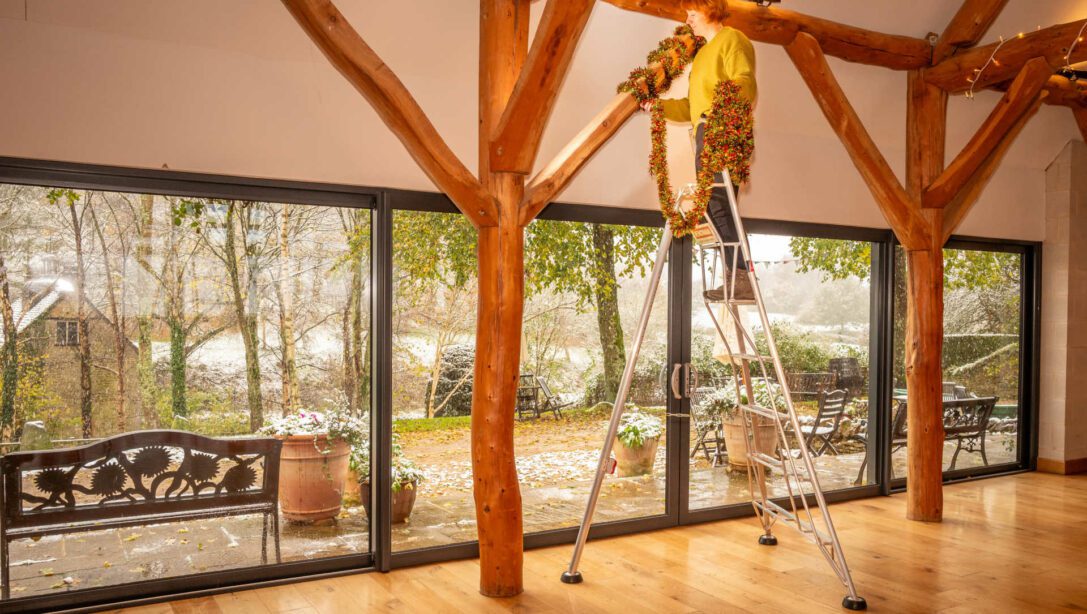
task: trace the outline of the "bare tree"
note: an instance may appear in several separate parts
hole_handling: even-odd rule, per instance
[[[50,203],[67,210],[69,228],[73,241],[76,263],[75,276],[76,312],[80,370],[80,412],[83,438],[93,437],[93,405],[91,372],[92,364],[89,330],[87,318],[86,277],[87,272],[84,239],[84,218],[90,206],[92,192],[86,191],[84,200],[80,204],[80,195],[74,191],[66,189],[54,189],[49,192],[48,197]]]

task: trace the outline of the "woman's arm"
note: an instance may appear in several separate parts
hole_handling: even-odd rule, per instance
[[[691,122],[690,102],[688,98],[680,99],[661,99],[665,119],[676,122]]]

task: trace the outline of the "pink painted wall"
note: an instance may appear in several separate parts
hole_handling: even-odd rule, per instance
[[[277,178],[420,189],[434,189],[360,96],[331,68],[278,2],[267,0],[117,0],[90,3],[79,0],[0,0],[0,155]],[[876,227],[885,225],[870,195],[782,49],[757,44],[761,98],[757,112],[757,152],[752,185],[743,196],[744,215]],[[410,89],[444,137],[469,168],[476,167],[477,7],[471,0],[399,0],[395,2],[340,0],[341,9]],[[547,131],[538,166],[547,160],[610,99],[617,83],[673,25],[598,2]],[[1078,132],[1067,109],[1044,108],[1020,137],[982,199],[960,230],[965,234],[1036,240],[1044,238],[1045,167]],[[560,199],[602,205],[654,208],[654,191],[646,172],[648,119],[640,114],[596,157]],[[831,60],[833,68],[873,136],[900,175],[904,164],[905,76],[901,73]],[[883,31],[919,36],[944,27],[958,5],[940,0],[796,1],[790,8]],[[1087,16],[1087,0],[1012,0],[988,38]],[[957,97],[950,102],[949,155],[953,157],[993,106],[997,95],[985,93],[970,101]],[[691,161],[685,130],[677,127],[670,136],[678,175],[684,175]]]

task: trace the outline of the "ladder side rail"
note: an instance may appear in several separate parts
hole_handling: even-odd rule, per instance
[[[723,168],[722,173],[732,215],[740,245],[749,267],[749,273],[756,298],[756,303],[766,336],[769,350],[789,409],[790,419],[795,432],[800,433],[800,427],[783,372],[781,363],[769,324],[768,317],[754,273],[750,269],[752,262],[748,240],[739,211],[728,168]],[[826,504],[814,465],[806,446],[801,446],[801,456],[812,480],[814,494],[827,526],[836,554],[844,567],[845,559],[831,516],[826,511]],[[851,574],[847,574],[847,587],[851,596],[857,597]],[[808,508],[807,497],[803,497],[804,506]]]
[[[575,543],[575,547],[567,573],[563,575],[564,580],[575,582],[574,578],[579,578],[578,566],[585,546],[607,467],[610,460],[613,442],[617,434],[620,421],[625,409],[625,403],[650,317],[669,249],[672,241],[672,232],[670,224],[666,222],[656,256],[649,286],[644,299],[638,326],[634,339],[634,344],[624,369],[611,417],[607,434],[601,452],[588,504]]]

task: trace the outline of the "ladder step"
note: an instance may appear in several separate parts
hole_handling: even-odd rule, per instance
[[[832,540],[821,531],[813,526],[810,522],[800,519],[792,512],[769,500],[765,501],[754,500],[752,503],[765,513],[777,518],[787,523],[791,523],[804,537],[813,543],[820,544],[827,546],[832,545]]]
[[[749,405],[741,404],[740,406],[742,410],[771,419],[780,421],[784,423],[789,421],[789,416],[786,412],[781,412],[777,410],[756,405]]]
[[[784,467],[781,461],[763,453],[749,450],[747,453],[749,459],[773,471],[777,471],[784,472]]]

